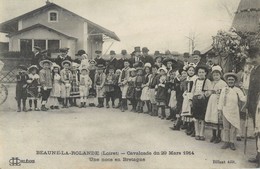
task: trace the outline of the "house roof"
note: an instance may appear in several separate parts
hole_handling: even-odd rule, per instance
[[[232,27],[236,28],[237,31],[246,32],[255,32],[259,31],[260,17],[260,1],[258,0],[241,0],[240,2],[232,24]]]
[[[21,34],[21,33],[25,32],[38,28],[42,28],[47,30],[50,31],[54,32],[58,34],[66,37],[70,39],[74,39],[77,40],[77,38],[70,36],[54,29],[41,24],[37,24],[33,25],[24,29],[18,31],[13,33],[8,34],[7,37],[11,37],[15,35]]]
[[[12,33],[16,30],[10,31],[10,25],[14,25],[14,24],[18,23],[18,21],[22,19],[30,16],[34,14],[42,11],[52,7],[56,7],[61,8],[61,9],[66,11],[74,15],[88,23],[89,26],[94,28],[99,33],[105,34],[105,35],[110,37],[111,38],[115,40],[120,41],[119,37],[113,32],[97,24],[70,11],[54,3],[49,3],[41,7],[29,12],[2,23],[0,23],[0,32],[8,33]]]

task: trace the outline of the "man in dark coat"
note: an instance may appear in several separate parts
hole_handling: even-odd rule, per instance
[[[95,51],[96,57],[94,60],[96,61],[96,65],[101,65],[106,66],[106,62],[102,57],[102,51],[101,50],[97,50]]]
[[[127,51],[126,50],[122,50],[121,53],[122,58],[121,56],[121,58],[117,60],[117,63],[115,67],[117,68],[115,69],[119,69],[122,70],[124,67],[124,61],[127,60],[128,60],[127,55]]]
[[[214,52],[209,52],[206,57],[206,61],[207,61],[206,63],[208,70],[207,78],[211,80],[212,82],[213,80],[212,74],[211,71],[212,73],[212,69],[214,66],[218,66],[217,65],[215,62],[216,56]]]
[[[107,63],[106,68],[106,73],[107,75],[110,67],[111,69],[111,66],[114,70],[115,71],[117,63],[118,63],[117,59],[115,57],[116,54],[115,51],[111,50],[110,53],[110,59]]]
[[[143,54],[140,58],[143,63],[145,64],[146,63],[150,63],[152,66],[154,64],[154,60],[153,57],[148,54],[149,50],[147,47],[143,47],[142,50],[142,54]]]
[[[177,71],[178,70],[182,69],[184,65],[183,61],[182,61],[179,59],[180,55],[181,54],[177,52],[173,52],[171,53],[172,55],[173,60],[177,61],[175,63],[174,65],[173,63],[173,70]]]
[[[31,61],[31,65],[37,65],[38,67],[39,68],[40,68],[39,63],[41,60],[42,59],[41,48],[37,46],[34,46],[34,52],[33,50],[34,55]]]
[[[251,72],[250,76],[248,93],[247,102],[247,107],[249,115],[253,118],[253,123],[255,128],[256,117],[255,119],[257,105],[259,97],[260,97],[260,74],[260,48],[256,47],[252,47],[249,51],[249,57],[251,61],[254,66]],[[249,159],[249,162],[258,163],[258,167],[259,166],[260,160],[260,156],[259,149],[260,147],[257,147],[258,152],[256,158],[253,158]],[[260,133],[256,133],[256,143],[258,142],[259,136]]]
[[[199,66],[197,67],[201,66],[205,66],[206,63],[202,62],[201,57],[201,52],[197,50],[195,50],[192,55],[192,61],[195,65],[195,67]]]
[[[61,67],[62,67],[62,62],[66,60],[72,61],[71,57],[69,56],[68,55],[69,48],[61,48],[60,50],[59,48],[60,54],[61,55],[57,55],[59,56],[54,60],[55,63]]]
[[[140,62],[141,61],[142,63],[141,56],[141,51],[140,47],[135,47],[134,50],[132,58],[130,60],[130,64],[132,64],[134,68],[135,64],[136,64]]]

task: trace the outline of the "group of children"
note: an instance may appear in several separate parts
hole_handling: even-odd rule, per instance
[[[174,121],[174,126],[170,128],[174,130],[186,129],[186,133],[198,140],[205,140],[204,129],[209,126],[212,130],[212,137],[209,142],[219,143],[221,140],[221,130],[223,129],[223,140],[225,143],[223,149],[230,148],[235,151],[234,141],[236,134],[236,130],[240,128],[239,120],[240,122],[238,102],[245,101],[245,96],[241,90],[234,86],[239,77],[234,73],[228,73],[222,76],[222,70],[220,66],[213,66],[211,70],[205,65],[197,66],[192,63],[186,64],[183,68],[176,70],[172,69],[173,59],[166,58],[161,65],[141,62],[137,63],[134,67],[130,67],[130,61],[126,59],[122,70],[116,69],[112,66],[97,65],[94,60],[90,60],[88,66],[83,66],[68,60],[62,62],[62,67],[48,60],[42,60],[39,64],[41,67],[40,71],[36,65],[32,65],[28,69],[22,65],[18,67],[19,71],[17,76],[16,97],[18,105],[18,112],[22,111],[32,111],[33,105],[35,111],[47,111],[46,102],[50,102],[50,109],[59,109],[61,104],[63,109],[72,106],[76,106],[80,108],[86,107],[88,102],[90,106],[94,105],[93,98],[97,97],[98,103],[96,107],[101,108],[103,107],[110,108],[110,100],[112,103],[112,107],[121,109],[122,112],[128,110],[128,101],[130,101],[132,112],[145,113],[165,119]],[[26,109],[26,99],[29,98],[29,110]],[[95,69],[94,76],[90,76],[90,70]],[[38,108],[38,101],[41,97],[41,109]],[[170,115],[166,118],[166,109],[169,109]],[[115,99],[118,99],[118,105],[115,105]],[[77,103],[78,98],[80,103]]]

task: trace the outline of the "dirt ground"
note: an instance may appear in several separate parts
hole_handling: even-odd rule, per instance
[[[244,145],[243,141],[236,143],[237,149],[236,151],[220,149],[223,143],[217,144],[213,144],[209,142],[210,136],[210,131],[206,130],[207,141],[198,141],[188,136],[182,131],[173,131],[168,128],[172,126],[172,122],[164,120],[144,114],[133,113],[128,111],[122,112],[117,109],[95,108],[83,108],[85,109],[74,108],[55,110],[44,112],[16,112],[16,104],[14,100],[14,85],[9,85],[9,96],[7,102],[2,105],[0,109],[0,169],[15,168],[9,165],[11,157],[17,157],[21,160],[34,160],[34,163],[22,163],[19,168],[56,169],[66,168],[71,169],[108,169],[123,169],[127,168],[140,169],[153,168],[151,169],[191,168],[253,168],[254,164],[247,163],[247,159],[255,154],[255,143],[253,139],[248,139],[248,147],[246,156],[243,152]],[[47,151],[63,151],[63,153],[74,151],[98,151],[100,155],[46,155]],[[127,151],[134,152],[151,152],[153,155],[127,155]],[[113,159],[118,158],[121,160],[112,162],[106,161],[90,161],[91,156],[97,159]],[[123,161],[124,158],[144,158],[146,161]],[[102,151],[111,152],[115,152],[114,155],[101,155]],[[225,164],[220,164],[220,162],[213,164],[213,160],[225,162]],[[184,155],[184,151],[189,151],[192,155]],[[38,150],[42,154],[35,155]],[[160,155],[154,155],[155,150]],[[167,155],[163,155],[165,150]],[[173,153],[171,156],[169,152]]]

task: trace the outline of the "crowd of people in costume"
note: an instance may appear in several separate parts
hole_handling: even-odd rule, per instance
[[[60,49],[61,54],[57,58],[53,59],[42,57],[39,47],[35,47],[35,56],[32,61],[32,65],[28,68],[22,65],[18,66],[19,72],[17,76],[16,97],[18,105],[18,112],[23,111],[45,111],[55,109],[75,107],[82,108],[94,107],[101,108],[109,108],[120,109],[122,112],[129,111],[136,113],[144,113],[164,119],[173,121],[172,130],[185,130],[187,135],[195,138],[196,140],[205,141],[205,127],[212,130],[211,142],[216,144],[222,141],[224,142],[222,149],[227,149],[236,150],[235,141],[240,139],[237,133],[242,130],[240,125],[243,109],[247,108],[253,118],[257,136],[259,138],[260,116],[259,113],[259,80],[260,70],[259,66],[260,48],[254,48],[249,50],[247,62],[243,71],[238,73],[230,72],[223,72],[222,67],[218,64],[215,52],[209,52],[206,56],[206,60],[202,60],[200,51],[196,50],[191,54],[185,52],[180,60],[180,53],[167,51],[163,54],[157,51],[151,56],[147,47],[141,48],[136,46],[129,59],[126,50],[121,50],[121,58],[116,58],[116,51],[110,51],[109,59],[102,58],[102,51],[96,50],[92,60],[84,50],[79,50],[74,60],[67,55],[69,48]],[[45,104],[49,102],[49,109]],[[255,160],[259,160],[259,149],[258,156]],[[26,107],[28,99],[29,107]],[[38,103],[40,99],[40,108]],[[257,141],[259,146],[259,139]]]

